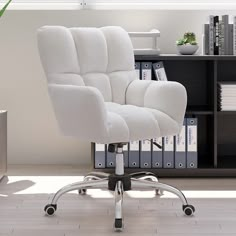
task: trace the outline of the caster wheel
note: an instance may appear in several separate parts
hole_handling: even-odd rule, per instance
[[[122,219],[115,219],[114,227],[115,231],[122,231],[123,229],[123,224]]]
[[[45,206],[44,210],[47,215],[50,216],[54,215],[55,212],[57,208],[57,205],[55,204],[49,204]]]
[[[87,189],[79,189],[78,191],[79,195],[86,195],[87,191]]]
[[[195,210],[194,206],[190,205],[183,205],[183,210],[185,214],[185,215],[190,216],[194,214]]]

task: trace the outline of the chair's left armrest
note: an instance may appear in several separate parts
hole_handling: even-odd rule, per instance
[[[126,103],[129,104],[156,109],[165,113],[173,119],[182,127],[184,117],[187,103],[187,95],[186,90],[184,86],[177,82],[167,81],[155,81],[134,80],[128,87],[126,93]]]
[[[106,139],[108,135],[108,123],[107,112],[102,94],[100,92],[97,88],[86,86],[65,85],[59,84],[49,84],[48,88],[52,103],[59,126],[64,134],[65,135],[78,137],[79,139],[90,140],[93,142]]]

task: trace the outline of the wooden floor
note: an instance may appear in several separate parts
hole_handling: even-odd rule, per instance
[[[113,235],[146,236],[150,235],[167,236],[196,236],[200,235],[205,236],[209,236],[213,235],[220,236],[236,236],[236,179],[160,179],[161,182],[168,183],[181,189],[187,197],[189,202],[195,206],[196,210],[194,217],[183,216],[181,201],[173,195],[165,192],[163,196],[156,198],[153,191],[132,191],[125,193],[123,209],[125,226],[123,233],[117,233],[113,232],[114,211],[114,200],[111,192],[99,190],[89,190],[87,196],[80,196],[75,192],[68,193],[61,198],[58,203],[58,209],[54,217],[45,217],[43,209],[52,197],[54,192],[64,185],[82,179],[85,172],[75,167],[62,166],[58,167],[44,166],[14,166],[9,168],[8,175],[0,183],[0,236],[12,235],[16,236],[55,236],[95,235],[104,236]]]

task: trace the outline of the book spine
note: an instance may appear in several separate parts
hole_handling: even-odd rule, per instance
[[[219,16],[214,16],[214,32],[213,30],[214,34],[214,55],[219,55]]]
[[[233,21],[233,55],[236,55],[236,16],[234,16]]]
[[[229,28],[228,37],[229,38],[228,43],[228,55],[234,55],[234,35],[233,24],[229,24]]]
[[[223,40],[222,44],[224,49],[224,54],[222,55],[229,55],[229,16],[227,15],[223,15],[222,18],[222,31],[221,31],[223,36]]]
[[[224,39],[224,31],[223,27],[224,29],[223,21],[220,20],[219,23],[219,55],[223,55],[225,54]]]
[[[203,51],[205,55],[209,55],[209,24],[204,24],[204,44],[203,42],[204,47],[204,51]]]
[[[209,17],[209,55],[214,55],[214,17],[215,16],[211,15]]]

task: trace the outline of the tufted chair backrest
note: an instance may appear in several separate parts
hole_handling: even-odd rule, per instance
[[[113,102],[121,104],[125,104],[125,96],[126,90],[130,82],[137,79],[134,68],[134,57],[132,44],[127,32],[120,27],[110,26],[99,28],[68,28],[60,26],[44,26],[39,29],[38,34],[38,44],[41,59],[49,84],[59,84],[96,87],[102,94],[105,102]]]

